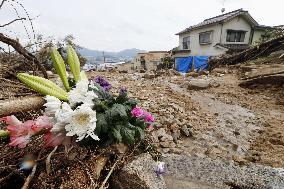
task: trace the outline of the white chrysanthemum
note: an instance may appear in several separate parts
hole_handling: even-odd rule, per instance
[[[89,106],[93,106],[93,101],[91,101],[95,98],[99,98],[98,97],[93,91],[88,91],[89,86],[89,82],[85,80],[81,80],[83,81],[79,81],[76,85],[76,87],[69,92],[69,97],[68,99],[71,106],[73,106],[77,103],[83,103]]]
[[[71,116],[72,118],[73,111],[69,105],[69,104],[65,102],[62,104],[62,108],[56,111],[54,119],[55,119],[55,123],[52,129],[50,130],[53,132],[60,132],[65,130],[65,126],[68,122]]]
[[[45,98],[46,102],[44,105],[46,107],[45,110],[45,114],[49,115],[53,115],[57,112],[56,111],[60,109],[61,107],[62,102],[57,98],[56,97],[47,95]]]
[[[100,140],[96,134],[94,133],[96,126],[96,120],[97,122],[96,116],[96,112],[89,107],[90,106],[83,105],[81,106],[80,106],[75,110],[74,110],[72,115],[67,121],[68,123],[65,127],[65,128],[67,132],[66,136],[78,136],[77,141],[81,141],[81,140],[90,136],[95,140]]]

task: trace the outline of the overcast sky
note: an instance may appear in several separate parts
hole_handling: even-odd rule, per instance
[[[73,34],[77,43],[90,49],[113,51],[117,51],[128,48],[137,48],[147,50],[169,50],[178,45],[178,37],[173,35],[191,25],[196,24],[207,18],[220,14],[223,6],[223,0],[17,0],[24,5],[33,20],[36,32],[48,36],[59,38],[69,34]],[[279,25],[284,24],[284,0],[226,0],[224,4],[226,12],[241,8],[248,10],[253,17],[261,24],[266,25]],[[5,29],[0,28],[0,32],[3,32],[11,36],[17,35],[20,39],[27,39],[23,25],[19,22]],[[8,22],[17,17],[11,5],[7,2],[0,11],[0,25]],[[20,7],[16,7],[19,11],[20,16],[25,16]],[[28,24],[29,34],[31,31]]]

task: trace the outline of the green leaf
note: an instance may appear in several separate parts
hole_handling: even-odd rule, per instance
[[[69,91],[70,89],[70,88],[67,77],[66,67],[63,59],[60,54],[57,50],[57,49],[54,48],[51,53],[51,57],[53,61],[54,65],[55,68],[58,75],[59,75],[66,90]]]
[[[112,131],[114,137],[119,143],[122,142],[122,136],[120,132],[120,130],[118,130],[115,128],[113,128]]]
[[[132,130],[126,127],[122,127],[121,130],[121,132],[120,132],[123,139],[124,142],[125,140],[125,143],[130,144],[134,144],[135,140],[135,131]]]
[[[133,109],[138,103],[138,101],[134,99],[129,99],[126,103],[125,101],[125,105],[130,105]]]
[[[144,130],[139,127],[135,127],[135,138],[136,136],[139,140],[143,140],[145,138],[145,134]]]
[[[139,118],[141,119],[138,118],[134,119],[134,123],[131,124],[134,125],[142,129],[143,130],[145,130],[147,126],[145,123],[144,119]]]
[[[133,108],[129,105],[124,105],[126,112],[131,112],[131,111]]]
[[[70,67],[70,69],[73,75],[76,82],[77,83],[80,79],[80,62],[75,50],[69,45],[67,48],[67,61]]]
[[[102,133],[107,133],[108,129],[108,124],[106,120],[106,118],[104,114],[97,114],[97,119],[96,130],[95,130],[98,135],[100,135]]]
[[[95,87],[98,89],[91,88],[89,89],[96,93],[101,100],[110,102],[112,103],[110,104],[115,104],[111,102],[115,102],[114,101],[114,99],[112,94],[102,88],[100,85],[96,84],[95,83]]]
[[[120,104],[114,104],[111,108],[106,111],[107,119],[111,121],[118,120],[126,120],[127,118],[127,113],[124,106]]]
[[[145,134],[144,129],[141,128],[133,125],[129,123],[128,126],[130,129],[135,131],[135,138],[138,140],[143,140],[145,136]]]

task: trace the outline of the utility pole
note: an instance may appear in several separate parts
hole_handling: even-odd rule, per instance
[[[105,63],[105,52],[103,50],[103,63]]]

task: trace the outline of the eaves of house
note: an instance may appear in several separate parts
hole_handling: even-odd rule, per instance
[[[227,22],[236,17],[241,16],[242,16],[254,27],[259,25],[248,12],[242,9],[240,9],[224,14],[210,18],[206,19],[202,22],[196,25],[191,26],[180,32],[175,35],[179,35],[187,33],[193,30],[202,28],[212,25],[220,23],[220,24],[223,23]]]

